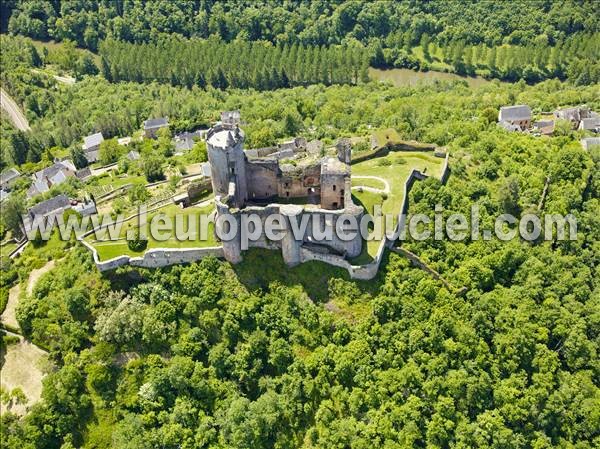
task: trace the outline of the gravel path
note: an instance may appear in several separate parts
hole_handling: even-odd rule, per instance
[[[385,187],[384,189],[379,189],[374,187],[366,186],[353,186],[352,189],[360,189],[371,192],[376,193],[384,193],[389,194],[391,190],[389,183],[386,179],[376,176],[370,176],[364,175],[362,176],[354,176],[350,177],[354,180],[365,179],[371,179],[376,180],[381,182]]]

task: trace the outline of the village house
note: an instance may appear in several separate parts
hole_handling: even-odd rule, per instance
[[[19,171],[15,168],[11,168],[6,170],[0,174],[0,188],[6,191],[10,190],[13,184],[19,179],[21,175]]]
[[[132,161],[140,159],[140,155],[138,151],[132,150],[133,151],[129,151],[126,156],[127,158],[128,159]]]
[[[175,153],[181,153],[186,152],[192,149],[197,141],[202,140],[206,133],[205,129],[192,132],[184,132],[174,136]]]
[[[581,106],[572,107],[561,109],[554,111],[554,118],[559,119],[566,120],[572,122],[575,130],[578,127],[581,120],[592,116],[588,107],[584,105]]]
[[[531,126],[532,116],[531,108],[527,105],[515,105],[513,106],[505,106],[500,108],[498,119],[499,124],[506,129],[511,131],[515,131],[519,130],[523,131],[528,129]]]
[[[61,184],[71,177],[75,176],[77,171],[72,161],[67,159],[62,161],[55,162],[52,166],[48,167],[37,172],[32,175],[33,182],[27,192],[27,197],[31,198],[39,194],[49,191],[52,186]]]
[[[533,127],[535,131],[541,135],[545,135],[549,136],[553,134],[554,130],[555,123],[554,120],[540,120],[533,123]]]
[[[159,129],[169,126],[168,121],[166,117],[159,118],[149,119],[143,122],[143,129],[145,138],[150,138],[154,139],[157,137],[157,133]]]
[[[100,145],[104,140],[102,133],[100,132],[88,136],[84,138],[84,142],[82,146],[84,153],[88,163],[92,163],[99,160],[99,155]]]
[[[97,213],[96,205],[90,198],[85,201],[70,200],[65,194],[61,194],[39,203],[29,208],[23,218],[23,225],[26,232],[31,231],[33,225],[37,222],[43,221],[47,223],[53,222],[61,225],[63,218],[63,213],[71,208],[82,216],[91,215]]]
[[[62,194],[44,201],[43,201],[28,209],[27,213],[23,217],[23,223],[25,231],[29,233],[32,229],[33,224],[37,221],[44,221],[48,222],[51,220],[56,220],[60,223],[62,220],[63,213],[67,210],[71,208],[71,203],[69,199],[66,195]]]
[[[583,148],[583,149],[588,150],[592,147],[595,146],[600,146],[600,137],[589,137],[585,138],[582,138],[580,142]]]
[[[600,133],[600,117],[590,117],[588,118],[584,118],[580,121],[578,129],[580,130],[593,132],[594,133]]]

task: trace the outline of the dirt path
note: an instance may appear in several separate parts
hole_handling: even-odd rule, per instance
[[[376,180],[380,182],[385,186],[384,189],[379,189],[374,187],[366,186],[353,186],[352,189],[361,189],[375,193],[384,193],[389,194],[391,190],[389,183],[386,179],[376,176],[370,176],[365,175],[361,176],[352,176],[351,179],[369,179]]]
[[[10,289],[8,301],[5,309],[0,318],[2,323],[7,325],[14,329],[20,329],[16,317],[16,309],[21,291],[21,285],[17,284]],[[55,265],[55,261],[53,260],[42,267],[38,269],[32,270],[29,276],[26,288],[27,293],[31,294],[35,285],[42,275],[51,270]]]
[[[64,84],[71,85],[75,84],[76,80],[76,79],[70,76],[50,75],[56,80]],[[49,75],[47,73],[40,71],[42,70],[32,69],[32,72],[40,74],[43,73],[47,75]]]
[[[44,374],[42,367],[46,358],[46,352],[19,335],[7,331],[8,334],[20,338],[18,343],[8,345],[1,369],[0,384],[3,389],[10,392],[17,388],[21,389],[27,400],[23,403],[19,403],[13,398],[8,405],[2,404],[2,412],[7,410],[19,415],[26,414],[27,407],[40,400]],[[10,289],[8,302],[6,308],[1,317],[2,323],[8,325],[15,330],[19,328],[15,313],[21,291],[21,285],[19,284]],[[31,272],[27,282],[26,289],[27,293],[31,294],[36,284],[42,275],[54,268],[56,262],[52,260],[42,267]]]
[[[23,131],[27,131],[30,129],[29,124],[26,118],[14,100],[2,89],[0,89],[0,102],[1,108],[5,110],[8,114],[12,122],[16,128]]]

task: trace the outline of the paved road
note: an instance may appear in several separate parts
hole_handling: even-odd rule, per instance
[[[0,104],[2,108],[7,112],[10,117],[12,122],[19,130],[26,131],[30,130],[29,124],[26,118],[13,99],[2,89],[0,89]]]

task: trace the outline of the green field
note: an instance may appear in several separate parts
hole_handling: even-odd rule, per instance
[[[190,207],[182,209],[175,205],[171,204],[148,215],[148,222],[149,224],[154,216],[161,214],[172,219],[175,226],[175,216],[179,214],[183,217],[183,231],[187,230],[188,226],[189,220],[193,218],[197,221],[195,232],[191,233],[191,238],[187,240],[179,240],[174,236],[164,241],[156,240],[148,231],[148,244],[146,249],[161,248],[193,248],[218,246],[218,242],[215,237],[214,232],[214,225],[210,223],[208,229],[206,241],[197,239],[200,226],[198,222],[199,216],[204,214],[209,215],[215,207],[211,204],[202,208],[194,207]],[[87,237],[86,241],[93,245],[98,252],[99,260],[105,261],[121,255],[140,256],[146,251],[132,251],[128,246],[127,240],[125,240],[128,230],[133,229],[137,229],[137,217],[123,223],[119,235],[121,240],[115,241],[103,240],[108,238],[108,234],[101,240],[96,240],[93,234]]]

